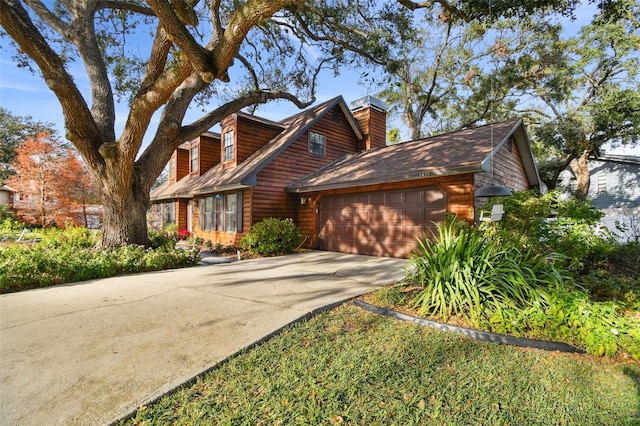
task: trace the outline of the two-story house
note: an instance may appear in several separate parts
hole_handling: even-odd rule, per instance
[[[152,211],[166,223],[175,223],[178,229],[187,229],[203,239],[226,245],[237,245],[253,224],[267,217],[293,218],[307,238],[304,246],[341,252],[404,257],[416,246],[416,238],[431,230],[448,212],[473,221],[474,189],[494,182],[521,191],[541,184],[522,121],[517,119],[396,145],[386,146],[386,106],[380,101],[369,96],[347,105],[342,97],[337,97],[279,122],[267,120],[239,112],[222,120],[220,134],[207,133],[178,147],[169,164],[170,176],[167,182],[151,193]]]

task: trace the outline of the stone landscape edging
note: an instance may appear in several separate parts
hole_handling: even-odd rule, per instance
[[[463,327],[441,323],[421,318],[416,317],[392,310],[375,306],[358,299],[354,299],[352,303],[359,308],[382,315],[405,321],[413,322],[422,326],[426,326],[443,331],[449,331],[456,332],[477,340],[528,348],[542,349],[549,351],[556,351],[570,353],[584,353],[584,351],[566,343],[534,339],[526,338],[521,338],[489,332],[471,329]]]

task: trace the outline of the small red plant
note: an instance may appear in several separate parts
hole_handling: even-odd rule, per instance
[[[178,238],[181,240],[185,240],[189,238],[191,234],[188,230],[184,229],[178,231]]]

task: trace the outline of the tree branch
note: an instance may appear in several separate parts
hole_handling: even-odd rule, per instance
[[[28,4],[38,17],[57,32],[62,35],[66,34],[70,29],[70,25],[63,21],[50,11],[47,7],[43,5],[41,1],[37,0],[25,0],[25,3]]]
[[[198,71],[202,79],[207,83],[211,83],[218,76],[210,53],[196,41],[180,18],[177,15],[174,7],[166,0],[148,0],[149,5],[154,11],[166,33],[169,39],[177,45],[195,70]]]
[[[101,134],[85,101],[75,85],[73,80],[64,68],[64,64],[60,57],[50,48],[47,42],[35,26],[20,2],[7,0],[0,0],[0,24],[24,52],[35,61],[42,73],[47,86],[53,91],[61,104],[65,121],[66,133],[66,138],[74,143],[86,161],[98,170],[103,163],[97,151],[101,142]]]
[[[160,128],[154,138],[136,163],[136,169],[145,171],[145,176],[141,176],[142,184],[150,187],[176,148],[185,141],[193,139],[209,129],[215,124],[221,121],[226,117],[246,107],[257,104],[262,104],[275,99],[285,99],[290,101],[300,108],[304,108],[315,102],[315,97],[308,102],[301,102],[296,96],[287,92],[255,91],[239,97],[217,108],[198,120],[177,130],[170,128],[172,123],[164,120],[164,113]],[[193,94],[197,93],[197,87],[189,87],[184,90]],[[167,105],[175,113],[177,105]],[[195,82],[192,75],[190,82]],[[175,102],[183,102],[180,98]],[[187,87],[189,82],[184,82]]]
[[[399,4],[412,11],[419,9],[431,9],[436,2],[446,11],[450,14],[455,15],[468,22],[470,19],[465,13],[451,5],[449,2],[442,0],[425,1],[421,2],[416,2],[409,0],[397,0]]]
[[[149,16],[155,16],[155,14],[151,8],[146,7],[142,6],[129,2],[120,1],[114,0],[99,0],[96,4],[94,9],[95,11],[105,9],[124,10],[137,13],[142,15]]]
[[[228,25],[222,36],[221,40],[214,46],[212,51],[215,64],[215,68],[217,73],[216,77],[224,81],[229,81],[225,71],[230,67],[249,31],[260,23],[271,17],[278,11],[286,7],[299,6],[307,2],[304,0],[272,0],[268,1],[260,0],[248,0],[244,3],[235,9]]]
[[[316,101],[315,97],[306,102],[302,101],[296,96],[288,92],[280,91],[256,90],[256,91],[248,93],[221,106],[194,122],[182,128],[179,133],[179,139],[182,141],[189,140],[206,131],[225,117],[240,110],[245,107],[257,104],[263,104],[276,99],[288,100],[301,109],[308,107]]]
[[[294,17],[299,24],[304,34],[312,40],[316,42],[329,42],[344,48],[349,51],[357,54],[379,65],[384,65],[385,63],[379,59],[374,57],[368,52],[362,49],[352,45],[343,40],[338,39],[334,37],[319,36],[312,32],[307,23],[302,18],[299,14]],[[287,26],[295,31],[295,27],[285,24],[280,25]]]
[[[220,8],[221,0],[213,0],[210,7],[213,32],[212,41],[215,43],[219,42],[223,36],[224,30],[221,22],[219,10]]]

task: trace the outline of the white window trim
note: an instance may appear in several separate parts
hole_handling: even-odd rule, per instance
[[[241,233],[243,228],[242,226],[243,214],[243,191],[221,194],[216,194],[200,199],[199,224],[198,226],[200,230],[210,232]],[[227,200],[232,197],[235,197],[235,210],[231,211],[227,211],[228,204]],[[229,230],[230,221],[226,218],[233,213],[235,216],[235,230]],[[212,210],[207,212],[205,208],[207,201],[211,199]],[[206,219],[208,215],[211,219]],[[206,226],[208,222],[209,226]]]
[[[223,139],[223,161],[226,162],[233,161],[234,157],[235,143],[235,133],[233,129],[231,129],[224,132]],[[226,144],[229,140],[230,144]],[[228,155],[229,151],[231,153]]]
[[[190,173],[194,173],[199,171],[199,156],[200,154],[199,145],[196,145],[190,148]],[[193,156],[194,152],[196,153],[195,157]]]

